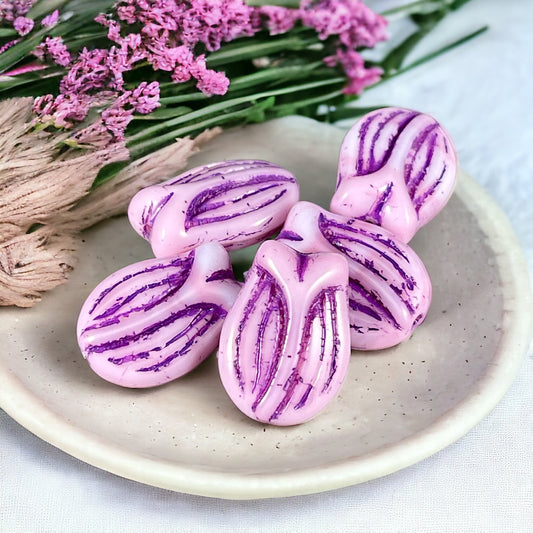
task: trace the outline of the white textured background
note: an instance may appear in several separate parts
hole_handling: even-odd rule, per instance
[[[533,356],[529,354],[510,390],[492,413],[457,443],[412,467],[378,480],[322,494],[276,500],[233,502],[178,494],[125,480],[80,462],[32,435],[0,410],[0,532],[117,532],[158,531],[371,532],[447,532],[514,533],[533,532]],[[510,218],[528,259],[530,275],[533,271],[533,6],[532,0],[475,0],[443,22],[434,36],[424,42],[423,52],[488,23],[491,31],[425,66],[371,90],[361,100],[362,105],[384,104],[409,107],[430,113],[443,123],[455,140],[462,167],[491,193]]]

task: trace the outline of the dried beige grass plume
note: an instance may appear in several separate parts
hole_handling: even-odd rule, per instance
[[[40,300],[42,292],[49,290],[66,281],[69,272],[75,265],[76,248],[79,244],[79,232],[102,220],[125,212],[130,199],[140,189],[168,178],[184,168],[190,155],[198,151],[201,145],[217,134],[220,130],[208,130],[193,140],[189,138],[177,139],[175,143],[129,164],[114,178],[92,192],[90,188],[100,169],[108,163],[126,160],[129,154],[124,144],[117,144],[102,150],[84,151],[71,148],[58,151],[58,144],[66,135],[32,130],[32,98],[19,98],[0,102],[0,306],[12,305],[30,307]]]

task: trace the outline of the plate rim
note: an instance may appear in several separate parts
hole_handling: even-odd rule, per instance
[[[37,396],[24,386],[10,369],[6,372],[0,364],[0,407],[11,417],[41,439],[88,464],[125,478],[160,488],[194,495],[235,500],[247,500],[313,494],[353,485],[379,478],[412,465],[451,445],[467,433],[494,409],[511,385],[529,348],[533,331],[533,316],[530,311],[532,299],[527,262],[514,231],[504,212],[484,189],[461,170],[455,192],[466,205],[485,234],[490,248],[494,251],[500,279],[503,283],[503,332],[493,358],[483,377],[478,380],[465,398],[424,429],[396,443],[388,445],[354,458],[341,460],[316,467],[306,467],[283,472],[252,474],[205,470],[125,450],[96,434],[68,423],[66,419],[44,406]]]

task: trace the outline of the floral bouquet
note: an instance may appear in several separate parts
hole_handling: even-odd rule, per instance
[[[188,157],[224,129],[294,114],[330,122],[367,113],[353,104],[363,90],[414,67],[479,34],[484,27],[410,64],[404,64],[409,53],[443,18],[469,0],[418,0],[379,14],[358,0],[300,0],[270,4],[228,0],[130,0],[85,2],[81,0],[0,0],[0,166],[0,305],[33,306],[42,293],[65,281],[74,264],[80,231],[104,219],[125,212],[129,201],[138,190],[172,177],[186,165]],[[395,17],[410,17],[414,30],[396,47],[387,46],[389,20]],[[374,48],[380,60],[369,59],[367,51]]]

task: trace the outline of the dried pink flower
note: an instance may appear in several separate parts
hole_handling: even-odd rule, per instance
[[[3,44],[0,48],[0,54],[4,52],[19,42],[20,42],[20,39],[17,39],[6,42],[4,45]]]
[[[359,0],[302,0],[300,6],[301,19],[304,26],[313,28],[319,33],[319,37],[324,40],[331,36],[338,36],[341,43],[352,50],[361,47],[372,47],[379,42],[387,39],[386,27],[388,21],[374,12]]]
[[[257,8],[256,10],[259,20],[255,25],[259,30],[263,26],[269,31],[270,35],[274,35],[286,33],[293,28],[300,15],[299,9],[292,9],[279,6],[264,5]]]
[[[64,43],[62,37],[46,37],[44,41],[39,45],[36,48],[33,52],[35,56],[43,60],[45,60],[49,58],[59,65],[66,67],[71,63],[71,55]]]
[[[45,27],[52,27],[57,24],[59,17],[59,12],[56,8],[56,10],[51,13],[51,14],[46,16],[42,19],[41,24]]]
[[[137,113],[146,114],[150,113],[160,105],[159,100],[160,90],[158,81],[156,81],[149,83],[145,82],[141,82],[136,88],[132,90],[129,96],[129,103]]]
[[[13,25],[14,29],[22,36],[26,35],[32,30],[34,26],[34,21],[31,19],[23,16],[19,16],[14,20]]]
[[[197,58],[194,64],[191,68],[191,73],[194,78],[198,80],[197,88],[207,96],[218,95],[222,95],[226,93],[230,82],[223,72],[219,72],[206,68],[205,57],[202,55]]]
[[[33,5],[36,0],[10,0],[6,1],[0,1],[0,21],[4,20],[10,22],[14,22],[17,17],[27,14]]]
[[[333,67],[340,63],[349,81],[348,84],[343,90],[344,94],[359,95],[368,86],[374,84],[380,80],[383,73],[382,69],[378,67],[365,67],[364,59],[356,50],[344,50],[339,48],[335,56],[330,56],[323,59],[328,66]]]

